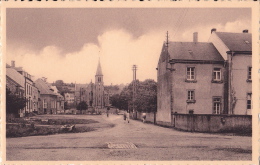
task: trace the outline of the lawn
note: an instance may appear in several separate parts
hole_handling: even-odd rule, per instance
[[[63,133],[77,133],[94,131],[95,130],[102,127],[112,127],[113,125],[106,124],[105,126],[104,124],[98,125],[99,123],[100,122],[94,119],[84,119],[75,117],[71,115],[72,116],[60,115],[38,115],[40,116],[36,116],[29,118],[18,118],[14,119],[6,124],[6,138],[15,137],[35,136],[40,135],[47,135]],[[75,125],[75,129],[71,130],[64,129],[62,128],[64,125],[69,126]]]

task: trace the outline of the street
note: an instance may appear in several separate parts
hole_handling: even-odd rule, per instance
[[[110,114],[108,118],[106,115],[71,115],[72,118],[93,119],[99,121],[99,124],[114,124],[114,128],[102,127],[96,131],[81,133],[76,133],[58,134],[46,136],[34,136],[18,138],[9,138],[5,141],[7,146],[6,155],[7,161],[10,160],[16,161],[20,160],[35,161],[45,161],[52,160],[95,161],[100,160],[104,161],[115,160],[126,160],[130,161],[139,160],[252,160],[252,137],[238,136],[232,136],[216,134],[197,133],[183,132],[175,130],[171,128],[166,128],[145,123],[138,121],[130,120],[130,123],[125,122],[122,115],[116,115]]]

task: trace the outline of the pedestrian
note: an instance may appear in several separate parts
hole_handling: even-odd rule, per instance
[[[126,117],[127,122],[129,123],[130,114],[130,110],[127,110]]]
[[[142,116],[143,123],[145,123],[146,117],[146,113],[144,112],[143,111]]]
[[[126,112],[124,112],[123,117],[124,120],[126,120]]]
[[[110,107],[107,107],[107,117],[109,117],[109,113]]]

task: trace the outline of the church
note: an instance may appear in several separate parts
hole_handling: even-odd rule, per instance
[[[86,102],[89,108],[100,109],[102,109],[110,105],[109,102],[109,94],[104,88],[104,82],[102,70],[100,60],[99,60],[96,72],[95,78],[95,82],[93,83],[91,79],[91,82],[88,84],[83,86],[77,85],[76,84],[75,90],[75,94],[77,98],[77,103],[84,101]]]

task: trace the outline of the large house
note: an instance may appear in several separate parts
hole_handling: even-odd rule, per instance
[[[39,108],[38,106],[39,98],[39,92],[40,92],[37,87],[36,88],[34,81],[33,83],[32,77],[28,72],[24,71],[22,67],[16,67],[15,65],[15,61],[13,61],[12,60],[11,65],[7,65],[7,72],[11,73],[11,69],[13,74],[14,74],[14,70],[18,73],[23,77],[24,77],[24,83],[23,87],[24,91],[24,95],[27,101],[26,100],[26,105],[25,109],[21,112],[20,116],[22,116],[26,113],[34,112],[38,112]]]
[[[157,68],[158,89],[157,112],[157,121],[160,122],[170,123],[171,120],[172,113],[193,114],[250,114],[249,109],[251,109],[251,98],[252,94],[251,85],[251,56],[252,52],[251,47],[251,34],[247,33],[225,33],[217,32],[214,28],[210,38],[210,42],[198,42],[198,33],[193,33],[193,42],[168,42],[164,43],[162,49]]]
[[[19,97],[25,97],[25,77],[20,74],[14,69],[7,65],[6,72],[6,86],[11,92]],[[25,109],[21,109],[19,112],[19,116],[22,117],[24,115],[25,111]]]
[[[56,114],[57,112],[57,108],[58,94],[54,92],[54,89],[46,82],[46,78],[40,78],[35,81],[36,86],[39,90],[40,92],[40,96],[41,100],[39,106],[40,106],[39,111],[40,114]]]
[[[212,29],[212,33],[209,41],[213,43],[213,44],[220,53],[226,62],[228,82],[226,89],[225,97],[228,103],[225,108],[228,109],[228,114],[239,114],[243,115],[247,114],[251,114],[252,104],[252,44],[252,34],[245,30],[241,33],[237,33],[217,32],[216,29]]]

